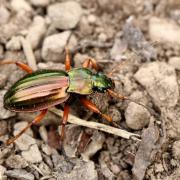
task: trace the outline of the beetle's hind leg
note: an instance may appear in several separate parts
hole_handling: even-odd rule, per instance
[[[89,100],[84,97],[82,97],[81,96],[80,101],[82,104],[84,106],[88,109],[94,112],[95,113],[99,114],[100,115],[105,119],[110,122],[112,122],[112,117],[108,116],[110,115],[104,114],[99,110],[95,104],[94,104]]]
[[[65,102],[63,117],[61,127],[60,142],[61,147],[64,139],[65,133],[65,126],[67,123],[69,111],[69,105],[66,103]]]
[[[31,68],[27,65],[19,61],[7,60],[2,60],[4,61],[0,61],[0,66],[3,65],[10,64],[14,64],[19,67],[23,70],[27,72],[28,73],[32,73],[33,72],[32,68]]]
[[[46,114],[47,113],[47,109],[44,110],[43,109],[39,115],[35,117],[35,119],[31,122],[23,129],[15,136],[12,138],[6,141],[6,145],[10,145],[10,144],[14,143],[14,141],[18,138],[28,129],[34,124],[36,124],[40,122]]]

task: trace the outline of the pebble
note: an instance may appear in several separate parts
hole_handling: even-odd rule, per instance
[[[138,130],[142,129],[146,126],[148,125],[150,118],[150,113],[143,107],[139,105],[132,102],[131,102],[126,109],[125,114],[126,123],[128,127],[134,130]]]
[[[43,43],[42,52],[42,57],[45,61],[49,61],[64,62],[63,53],[65,46],[66,45],[71,33],[70,31],[64,31],[64,32],[53,35],[46,37]]]
[[[88,22],[91,24],[95,24],[97,20],[97,17],[95,15],[91,14],[87,17]]]
[[[7,76],[5,74],[1,73],[0,74],[0,88],[3,88],[4,87],[7,80]]]
[[[176,105],[178,100],[179,95],[178,86],[176,78],[176,74],[174,68],[166,63],[162,62],[151,62],[153,63],[148,63],[144,65],[138,70],[134,76],[137,81],[146,88],[146,89],[149,94],[153,99],[155,103],[158,107],[164,106],[165,107],[172,107]]]
[[[12,155],[6,159],[6,163],[7,167],[11,168],[18,169],[24,168],[28,166],[28,164],[25,160],[24,158],[23,158],[19,155]]]
[[[173,144],[172,150],[174,158],[178,160],[180,160],[180,139],[179,141],[175,141]]]
[[[44,176],[50,175],[51,174],[51,170],[46,163],[42,162],[39,164],[39,168]]]
[[[35,16],[33,22],[28,31],[27,37],[26,37],[30,43],[33,49],[36,49],[40,43],[42,39],[46,32],[46,26],[45,19],[41,16]]]
[[[171,56],[168,62],[169,64],[175,68],[175,69],[180,70],[180,57],[176,56],[172,57]]]
[[[0,18],[1,16],[0,21],[0,25],[5,24],[7,23],[10,17],[10,13],[7,8],[5,8],[2,4],[0,7]]]
[[[1,108],[0,115],[0,119],[5,119],[15,116],[16,113],[10,111],[5,109],[4,106],[3,98],[6,92],[5,90],[1,90],[0,93],[0,110]]]
[[[48,134],[46,129],[45,126],[40,126],[39,131],[40,135],[44,142],[48,142]]]
[[[4,166],[0,165],[0,179],[3,180],[4,175],[6,171],[6,168]]]
[[[100,33],[98,37],[98,40],[101,42],[106,42],[107,40],[107,35],[104,33]]]
[[[23,158],[27,161],[31,163],[38,163],[42,161],[42,157],[38,147],[37,144],[34,144],[30,146],[28,150],[24,151],[23,150],[21,154]]]
[[[104,134],[97,131],[96,130],[91,138],[91,142],[88,145],[84,152],[81,154],[84,161],[87,161],[95,154],[101,149],[102,149],[102,147],[105,141],[105,136]]]
[[[20,11],[31,12],[32,10],[32,8],[28,2],[24,0],[12,0],[11,2],[11,6],[14,11],[18,13]]]
[[[178,45],[180,45],[180,26],[178,26],[175,22],[168,19],[159,18],[155,17],[152,17],[149,21],[149,32],[151,40],[155,42],[170,43]]]
[[[20,36],[13,36],[6,44],[6,48],[7,50],[16,51],[21,49],[21,43]]]
[[[48,15],[52,21],[53,26],[54,26],[59,29],[66,30],[70,29],[75,28],[79,21],[82,14],[82,9],[79,3],[78,3],[74,1],[66,1],[68,2],[56,3],[49,6],[47,11],[48,13]]]
[[[33,6],[38,7],[45,7],[49,5],[50,1],[51,0],[30,0],[30,2]]]
[[[53,149],[48,145],[46,144],[42,144],[41,148],[44,153],[49,156],[53,153]]]
[[[5,172],[6,175],[11,178],[15,178],[21,180],[34,180],[34,175],[30,173],[23,169],[15,169],[13,170],[9,170]]]

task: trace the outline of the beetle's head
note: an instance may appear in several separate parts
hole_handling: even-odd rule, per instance
[[[97,73],[92,76],[93,84],[93,89],[98,92],[102,92],[102,93],[106,91],[108,89],[114,89],[115,85],[112,79],[111,79],[105,75],[99,72]]]

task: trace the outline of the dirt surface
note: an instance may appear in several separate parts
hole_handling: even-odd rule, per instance
[[[180,73],[180,0],[131,0],[127,1],[119,0],[76,0],[72,1],[60,0],[0,0],[0,60],[7,59],[18,60],[27,64],[35,70],[40,69],[64,69],[65,50],[66,44],[71,52],[73,67],[80,67],[85,59],[89,57],[96,59],[102,71],[106,74],[111,72],[116,85],[115,91],[120,94],[128,96],[133,100],[146,106],[147,108],[132,102],[110,98],[107,94],[96,93],[88,96],[100,109],[104,113],[109,114],[120,128],[141,136],[141,141],[134,139],[125,139],[115,135],[69,123],[66,127],[66,135],[63,147],[66,155],[58,149],[59,145],[58,140],[59,136],[57,132],[61,117],[49,111],[45,118],[38,126],[34,126],[14,143],[7,147],[3,145],[6,140],[16,134],[31,121],[36,114],[32,113],[14,113],[3,108],[3,96],[13,83],[26,74],[14,65],[0,66],[0,140],[2,145],[0,151],[0,179],[15,179],[32,180],[36,179],[63,180],[107,180],[143,180],[176,180],[180,179],[180,105],[179,101]],[[78,100],[78,96],[74,95],[71,101],[71,114],[84,120],[98,122],[113,126],[113,124],[107,122],[99,116],[90,112],[81,106]],[[63,104],[58,107],[63,110]]]

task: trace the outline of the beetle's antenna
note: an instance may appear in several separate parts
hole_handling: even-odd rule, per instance
[[[126,96],[121,96],[123,95],[118,94],[110,89],[107,89],[108,92],[110,96],[124,100],[128,100],[137,104],[144,107],[146,109],[152,114],[154,114],[151,109],[146,106],[145,105],[135,101],[136,100],[133,100]]]
[[[111,71],[111,73],[110,71],[107,75],[110,79],[112,77],[113,73],[115,73],[118,69],[119,71],[119,66],[120,68],[126,64],[127,64],[127,61],[122,61],[119,65],[114,67]]]

